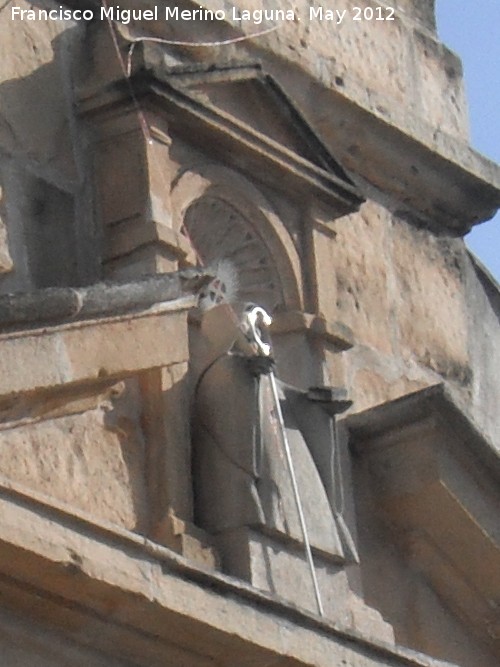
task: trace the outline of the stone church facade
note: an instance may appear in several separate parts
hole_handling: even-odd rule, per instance
[[[224,19],[106,21],[94,0],[68,0],[63,9],[95,13],[95,21],[13,19],[11,2],[0,9],[0,657],[2,666],[174,667],[332,667],[494,667],[500,658],[500,414],[500,293],[498,284],[467,250],[462,237],[500,207],[500,169],[470,148],[460,60],[436,38],[433,1],[397,0],[393,20],[353,20],[351,2],[334,3],[349,16],[341,25],[309,17],[310,3],[278,4],[294,16],[273,26],[233,19],[264,8],[254,0],[205,1],[203,8],[224,14]],[[60,9],[52,0],[22,3],[21,9]],[[123,0],[121,8],[155,9],[147,0]],[[179,11],[195,12],[199,3],[178,2]],[[370,0],[360,0],[361,9],[378,7]]]

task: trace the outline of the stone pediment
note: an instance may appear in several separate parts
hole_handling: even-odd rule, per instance
[[[143,48],[140,66],[136,67],[129,81],[119,80],[81,100],[80,109],[84,116],[95,119],[96,112],[115,110],[119,98],[124,103],[130,103],[130,83],[137,99],[148,115],[158,113],[167,120],[170,134],[188,142],[198,150],[204,149],[210,156],[273,187],[286,192],[287,196],[302,201],[305,193],[311,191],[334,207],[335,215],[344,215],[357,210],[363,200],[361,193],[340,164],[324,145],[304,118],[300,111],[276,81],[257,64],[226,66],[200,66],[196,65],[167,67],[153,47]]]
[[[260,65],[255,64],[194,72],[190,71],[175,73],[168,78],[170,85],[195,97],[201,102],[251,128],[256,133],[318,167],[336,176],[347,185],[354,186],[343,168],[330,153],[314,132],[292,101],[274,78],[263,71]]]
[[[184,97],[184,101],[211,118],[227,136],[221,143],[228,148],[229,137],[240,141],[239,150],[246,154],[244,144],[253,148],[260,157],[260,164],[256,162],[257,175],[266,163],[269,174],[274,173],[277,177],[273,184],[280,183],[286,171],[288,175],[283,182],[289,196],[298,183],[298,178],[335,203],[340,213],[345,214],[357,209],[364,199],[341,165],[326,148],[294,104],[274,78],[264,72],[258,64],[196,71],[175,72],[167,77],[168,84],[179,94]]]

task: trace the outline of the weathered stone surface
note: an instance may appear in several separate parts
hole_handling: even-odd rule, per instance
[[[413,230],[409,225],[395,223],[392,232],[392,252],[395,274],[393,301],[396,319],[399,330],[398,338],[404,358],[416,358],[419,362],[446,377],[462,383],[470,381],[465,300],[463,286],[463,246],[444,239],[440,240],[426,232]]]
[[[41,422],[33,414],[23,423],[10,423],[8,430],[0,430],[0,464],[3,476],[84,511],[91,515],[140,532],[146,528],[148,509],[145,482],[145,442],[140,427],[140,401],[136,382],[126,381],[115,385],[94,397],[95,408],[79,412],[80,406],[70,401],[60,408],[62,415]]]
[[[3,194],[0,213],[8,230],[10,256],[15,269],[2,279],[1,291],[76,282],[78,272],[85,273],[80,264],[83,254],[75,245],[76,231],[74,194],[78,193],[77,206],[89,207],[88,192],[84,193],[82,136],[77,134],[72,116],[72,88],[71,73],[73,57],[79,48],[84,25],[65,20],[15,20],[11,19],[12,2],[3,6],[0,15],[0,166]],[[35,9],[59,9],[58,3],[48,0],[40,2]],[[19,2],[16,7],[24,11],[33,8],[28,2]],[[0,266],[9,267],[9,259],[1,252]],[[93,235],[89,226],[81,224],[85,237]],[[45,187],[52,190],[52,197],[43,192]]]
[[[0,328],[6,329],[48,322],[61,322],[67,320],[82,320],[97,316],[114,315],[141,310],[159,304],[178,301],[177,306],[186,307],[195,303],[195,294],[213,277],[203,270],[187,269],[176,273],[149,275],[132,282],[114,282],[98,283],[85,288],[49,288],[42,290],[27,292],[19,292],[0,296]]]
[[[63,628],[66,635],[84,643],[90,643],[115,658],[158,667],[169,662],[205,667],[211,664],[234,662],[244,665],[289,662],[294,665],[330,667],[333,660],[358,667],[445,667],[443,662],[374,640],[370,644],[353,631],[345,631],[266,596],[236,581],[206,573],[193,567],[169,551],[122,531],[91,530],[88,523],[79,522],[77,528],[70,516],[57,512],[57,523],[47,517],[47,508],[32,502],[18,503],[15,491],[11,491],[9,500],[1,493],[4,520],[0,526],[0,541],[4,546],[0,554],[0,568],[12,576],[21,577],[42,595],[43,605],[33,604],[30,615],[51,621],[55,628]]]
[[[389,358],[369,353],[362,353],[353,360],[349,360],[349,375],[351,379],[353,406],[353,411],[357,412],[399,397],[420,389],[427,387],[439,379],[419,370],[394,361]]]
[[[193,524],[192,455],[190,442],[191,432],[191,416],[189,406],[191,400],[190,379],[187,361],[163,368],[152,370],[141,375],[140,383],[144,406],[141,421],[147,442],[147,452],[146,481],[150,503],[149,518],[150,529],[149,533],[153,539],[205,567],[212,568],[218,567],[218,556],[210,536]]]
[[[316,612],[317,607],[310,569],[303,551],[299,549],[283,549],[273,538],[251,530],[241,529],[219,535],[216,541],[224,555],[223,566],[262,591],[267,591],[304,609]],[[313,559],[325,617],[342,627],[362,633],[366,637],[377,638],[389,644],[394,644],[394,634],[391,626],[387,624],[375,610],[368,607],[351,591],[345,568],[336,566],[314,552]]]
[[[317,228],[314,233],[316,276],[331,275],[318,291],[318,308],[332,319],[338,318],[350,327],[357,345],[346,353],[344,362],[356,411],[397,397],[435,383],[443,376],[467,390],[471,381],[470,361],[468,352],[467,317],[463,281],[464,248],[460,243],[434,237],[430,232],[414,230],[412,226],[394,217],[387,209],[370,200],[358,213],[331,223],[323,217],[316,220]],[[340,361],[332,356],[328,363],[330,376],[336,377]]]
[[[0,266],[2,291],[97,281],[104,275],[130,277],[229,256],[239,266],[242,302],[248,297],[277,311],[273,342],[279,375],[307,392],[285,387],[282,401],[328,616],[343,626],[341,630],[316,614],[289,477],[279,449],[245,447],[259,430],[276,446],[276,414],[269,408],[267,425],[248,415],[251,401],[227,373],[205,397],[205,414],[216,437],[225,431],[225,451],[201,447],[208,469],[225,456],[226,465],[193,490],[191,440],[193,396],[210,376],[209,366],[238,339],[238,354],[251,349],[228,306],[216,329],[216,344],[198,344],[208,330],[194,320],[189,342],[185,315],[195,298],[166,304],[164,277],[122,285],[93,285],[0,299],[0,318],[11,333],[0,334],[0,596],[3,606],[75,642],[73,660],[53,634],[53,665],[100,665],[101,649],[112,664],[264,667],[343,664],[358,667],[436,666],[437,660],[379,642],[404,644],[467,667],[497,665],[487,645],[500,627],[491,595],[498,593],[495,513],[486,504],[497,494],[468,456],[481,442],[467,431],[452,438],[432,416],[410,439],[392,414],[389,425],[395,434],[381,458],[375,485],[361,458],[349,460],[346,443],[316,411],[292,424],[292,392],[306,401],[310,384],[345,384],[356,414],[446,379],[497,437],[498,288],[464,262],[463,244],[421,230],[460,235],[499,204],[500,171],[468,147],[460,61],[435,39],[431,1],[399,0],[394,22],[353,21],[351,4],[340,0],[334,9],[350,11],[342,25],[307,20],[309,5],[301,0],[294,8],[305,20],[285,22],[273,33],[233,45],[174,49],[162,44],[136,45],[132,66],[142,121],[123,76],[105,20],[81,27],[59,22],[9,23],[7,6],[1,11],[0,96]],[[132,26],[126,30],[193,41],[221,39],[256,30],[254,23],[164,20]],[[233,515],[252,503],[255,512],[247,526],[213,526],[219,549],[196,522],[206,515]],[[0,648],[16,667],[49,662],[45,642],[38,645],[39,658],[3,638],[0,613]],[[256,468],[239,488],[227,471],[233,459]],[[193,293],[174,276],[170,299]],[[236,8],[264,9],[261,0],[236,0]],[[74,113],[76,97],[94,133]],[[251,586],[217,573],[218,568],[247,579]],[[369,198],[358,214],[338,218]],[[468,562],[475,563],[474,586],[469,585]],[[349,557],[343,524],[354,545]],[[182,0],[180,7],[199,9],[198,3]],[[492,446],[489,465],[499,465]],[[444,444],[455,454],[441,456]]]
[[[272,538],[252,530],[241,529],[224,533],[218,536],[217,543],[223,555],[223,565],[228,572],[232,572],[258,589],[269,592],[299,607],[317,613],[317,608],[311,574],[304,552],[300,547],[293,549],[285,548]],[[315,554],[314,561],[322,602],[326,617],[343,627],[347,627],[349,620],[348,600],[349,588],[344,568],[334,565]]]
[[[286,8],[294,10],[299,20],[277,22],[280,27],[277,31],[259,39],[259,44],[285,59],[289,68],[299,66],[328,88],[337,89],[377,115],[384,115],[396,123],[406,117],[406,129],[418,130],[424,116],[421,99],[431,98],[427,88],[428,80],[421,78],[420,62],[424,71],[427,58],[435,59],[438,67],[444,70],[447,52],[436,40],[431,31],[425,30],[425,34],[434,44],[432,51],[418,40],[421,28],[414,19],[425,13],[412,2],[406,2],[401,11],[398,1],[393,21],[354,21],[353,4],[345,0],[337,2],[334,9],[347,12],[341,25],[336,25],[334,21],[310,19],[310,3],[301,0]],[[434,98],[433,114],[440,115],[443,108],[443,129],[456,135],[467,136],[465,108],[456,109],[450,99]],[[262,9],[262,5],[251,0],[238,0],[232,4],[237,11]],[[232,21],[233,15],[229,9],[227,17],[237,29],[248,33],[256,32],[253,22]],[[462,98],[462,85],[459,61],[450,54],[457,64],[458,74],[452,83]],[[216,0],[208,0],[202,5],[217,10],[222,5]],[[377,6],[369,0],[363,0],[356,5],[362,9]],[[406,109],[402,112],[405,99],[412,99],[412,114]],[[200,23],[196,27],[202,39],[207,28]],[[192,26],[181,24],[176,28],[186,33]],[[429,132],[436,119],[434,115],[429,118]],[[198,57],[205,57],[205,52],[198,52]],[[374,58],[366,59],[368,53],[373,54]],[[431,14],[426,7],[426,17]]]
[[[154,540],[160,544],[164,545],[205,569],[220,569],[220,560],[213,539],[206,533],[193,524],[180,519],[171,511],[155,528],[152,536]]]
[[[176,171],[175,163],[169,159],[170,139],[166,123],[159,117],[150,116],[143,109],[138,119],[136,104],[130,104],[129,93],[125,91],[124,100],[110,113],[108,105],[91,112],[88,123],[92,130],[93,144],[94,178],[99,220],[103,228],[104,246],[103,259],[106,276],[134,278],[149,273],[173,271],[177,268],[177,261],[186,257],[192,249],[185,238],[172,229],[172,213],[168,194]],[[109,35],[106,31],[104,39],[109,40]]]
[[[21,154],[44,165],[64,169],[64,178],[70,178],[75,176],[69,130],[68,100],[66,96],[68,84],[65,59],[69,56],[63,34],[70,29],[77,29],[75,23],[68,21],[30,21],[11,20],[11,5],[6,5],[0,15],[0,30],[2,37],[0,47],[0,61],[2,65],[0,77],[0,144],[7,153]],[[57,8],[57,4],[47,0],[38,6],[49,9]],[[32,7],[28,2],[20,1],[17,6],[25,10]]]
[[[436,28],[435,9],[435,0],[420,0],[418,3],[413,0],[398,0],[397,4],[399,11],[400,11],[410,18],[421,22],[423,26],[432,31]]]
[[[472,632],[486,652],[499,655],[500,645],[496,631],[499,626],[498,612],[489,603],[500,593],[500,583],[496,575],[499,567],[499,520],[493,508],[500,500],[498,489],[500,462],[493,447],[467,418],[443,386],[437,386],[362,413],[347,420],[351,432],[352,442],[371,481],[373,498],[381,509],[385,520],[393,529],[393,540],[399,543],[411,569],[424,576],[438,596]],[[437,654],[445,656],[446,648],[440,647]],[[417,645],[413,634],[411,645]],[[410,622],[405,625],[413,633]],[[484,497],[478,487],[486,491]]]
[[[465,294],[467,313],[468,346],[472,371],[471,392],[471,407],[474,417],[500,452],[498,397],[498,379],[500,375],[500,346],[498,342],[498,328],[500,320],[500,297],[498,284],[481,264],[474,257],[466,257]]]
[[[192,59],[209,63],[215,60],[226,64],[238,57],[245,61],[262,57],[264,68],[273,75],[287,91],[293,91],[295,103],[332,153],[348,168],[381,190],[393,196],[405,212],[438,229],[443,227],[462,235],[472,224],[491,217],[499,202],[500,171],[468,146],[460,61],[427,31],[420,30],[415,22],[396,12],[395,22],[346,21],[340,26],[330,25],[325,21],[287,21],[280,23],[278,30],[237,47],[192,51],[161,62],[178,66]],[[194,42],[211,38],[206,24],[180,23],[176,27],[185,40]],[[250,33],[253,22],[234,22],[234,26]],[[296,10],[307,14],[308,7],[301,3]],[[359,53],[373,53],[373,58],[360,58]],[[163,27],[156,25],[150,28],[160,35]],[[205,4],[213,9],[219,4],[214,0]],[[236,5],[241,9],[249,6],[244,1]],[[341,6],[352,9],[346,0]],[[364,0],[362,8],[371,3]],[[448,94],[440,94],[444,87]],[[334,30],[336,39],[330,39]]]
[[[85,664],[86,667],[132,667],[131,663],[126,660],[116,660],[109,656],[85,647],[65,638],[64,633],[51,630],[43,622],[37,623],[32,619],[28,620],[20,615],[13,613],[8,606],[12,591],[5,587],[2,592],[3,608],[0,612],[0,654],[4,665],[11,667],[21,667],[25,665],[35,664],[40,667],[72,667]]]
[[[354,480],[356,491],[356,505],[361,519],[359,537],[361,553],[363,589],[366,601],[377,608],[387,621],[393,623],[397,643],[414,647],[458,665],[472,665],[477,662],[482,667],[495,667],[498,661],[497,657],[481,646],[470,633],[470,626],[449,613],[448,609],[424,579],[420,570],[414,573],[408,560],[402,558],[400,550],[395,545],[398,539],[398,533],[383,521],[376,510],[379,498],[377,484],[371,484],[367,469],[356,460],[354,466]],[[443,572],[443,581],[449,581],[449,572]]]
[[[98,322],[88,321],[82,324],[70,324],[45,330],[36,330],[0,336],[0,341],[3,351],[0,363],[1,372],[0,389],[1,396],[116,376],[176,363],[187,359],[186,314],[182,304],[180,308],[149,313],[111,318]]]
[[[390,216],[388,212],[372,203],[366,203],[359,213],[337,220],[334,225],[335,237],[323,235],[318,231],[317,246],[328,246],[329,251],[316,268],[317,275],[322,276],[331,270],[331,282],[336,283],[336,290],[329,290],[327,284],[323,288],[323,296],[318,305],[320,312],[324,312],[329,320],[339,319],[353,330],[354,338],[358,343],[372,347],[386,354],[393,352],[395,344],[392,327],[391,275]],[[360,238],[366,239],[361,243]]]

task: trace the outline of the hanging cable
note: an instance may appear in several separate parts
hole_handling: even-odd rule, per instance
[[[149,42],[180,47],[190,47],[194,48],[203,47],[207,48],[231,45],[266,35],[278,30],[279,26],[275,26],[258,32],[218,41],[210,41],[200,42],[177,40],[172,40],[164,38],[145,36],[140,36],[124,35],[119,24],[117,24],[118,29],[123,38],[131,43],[128,50],[126,73],[129,77],[131,74],[133,53],[137,44],[144,42]]]
[[[149,127],[144,113],[138,100],[132,85],[125,61],[120,50],[116,33],[115,25],[109,16],[109,9],[107,0],[101,0],[102,5],[106,11],[106,19],[116,55],[125,80],[126,80],[131,100],[134,105],[142,132],[145,139],[148,144],[152,144],[153,143]]]

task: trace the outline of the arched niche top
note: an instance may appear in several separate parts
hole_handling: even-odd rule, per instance
[[[199,259],[207,265],[223,260],[231,261],[237,272],[239,281],[239,299],[243,301],[255,301],[273,312],[278,309],[301,309],[302,299],[300,259],[291,237],[270,203],[258,189],[244,177],[224,167],[210,164],[195,165],[184,172],[174,184],[171,195],[174,229],[188,237]]]

